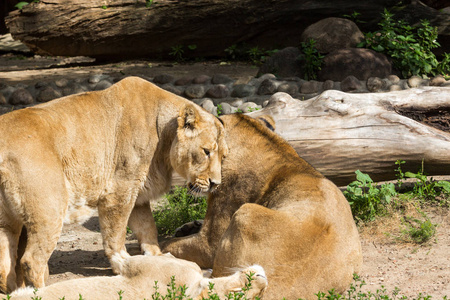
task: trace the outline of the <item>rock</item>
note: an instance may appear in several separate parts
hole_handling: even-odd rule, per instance
[[[400,78],[396,75],[391,75],[387,76],[387,79],[393,84],[398,84],[400,82]]]
[[[183,86],[191,84],[194,78],[191,76],[187,76],[183,77],[179,79],[174,82],[174,85],[179,86]]]
[[[110,87],[111,85],[112,87],[112,83],[107,80],[104,79],[97,83],[97,84],[94,89],[94,90],[98,91],[99,90],[103,90]]]
[[[363,86],[359,80],[354,76],[351,75],[342,80],[341,85],[341,90],[344,92],[356,91],[362,89],[363,87]]]
[[[163,84],[172,83],[175,79],[172,75],[166,74],[161,74],[154,77],[153,82],[157,84]]]
[[[334,51],[324,57],[322,68],[319,74],[319,80],[323,81],[327,80],[340,81],[351,75],[359,79],[364,81],[371,77],[376,77],[385,78],[391,74],[392,67],[391,64],[385,55],[381,54],[369,49],[357,48],[352,49],[343,49]]]
[[[212,112],[215,107],[213,101],[210,99],[207,99],[203,100],[200,104],[200,106],[206,110],[207,111],[211,113],[212,113]]]
[[[251,102],[246,102],[242,104],[238,107],[238,112],[241,112],[246,113],[261,109],[262,109],[262,106],[255,104],[257,103]]]
[[[196,99],[203,98],[206,92],[205,89],[206,88],[202,85],[191,85],[187,87],[186,88],[184,92],[185,96],[191,99]]]
[[[4,97],[3,93],[0,93],[0,105],[3,105],[7,104],[6,98]]]
[[[402,89],[402,87],[401,86],[397,84],[394,84],[389,87],[389,91],[401,91]]]
[[[10,86],[7,86],[0,90],[1,93],[7,101],[11,97],[12,93],[16,90],[14,87]]]
[[[328,90],[334,89],[334,82],[331,80],[326,80],[323,84],[322,89],[323,87],[324,92],[326,90]]]
[[[59,79],[55,81],[55,85],[60,88],[66,87],[68,85],[69,81],[67,79],[63,78]]]
[[[210,76],[204,75],[200,75],[194,78],[192,83],[197,84],[205,84],[210,82],[211,78]]]
[[[232,106],[237,108],[238,107],[244,103],[244,100],[241,99],[237,99],[235,100],[230,103],[231,105]]]
[[[437,76],[431,79],[429,83],[430,86],[440,86],[446,82],[445,78],[441,75],[437,75]]]
[[[103,79],[104,75],[102,74],[94,74],[93,76],[92,74],[88,80],[89,83],[94,84],[98,83]]]
[[[254,86],[246,84],[237,84],[239,85],[234,85],[231,95],[233,97],[239,97],[239,98],[243,97],[247,97],[251,96],[255,93],[256,89]]]
[[[384,83],[382,79],[377,77],[371,77],[367,79],[367,84],[366,82],[367,87],[370,92],[378,92],[383,90],[383,87]]]
[[[297,83],[291,82],[287,82],[280,84],[278,87],[277,92],[284,92],[294,97],[295,96],[297,95],[299,91],[299,87]]]
[[[422,86],[426,86],[428,85],[428,81],[421,78],[422,77],[416,76],[412,76],[407,80],[408,86],[412,88],[416,88]]]
[[[34,100],[30,92],[27,90],[23,88],[18,88],[12,93],[10,99],[9,98],[9,103],[13,105],[28,105],[33,103],[35,101]]]
[[[267,59],[267,60],[260,68],[258,72],[257,77],[267,73],[271,73],[275,74],[280,77],[292,77],[294,76],[303,77],[303,65],[299,58],[302,53],[298,48],[294,47],[287,47],[277,52]]]
[[[278,86],[278,82],[276,80],[270,79],[264,79],[266,80],[262,81],[258,89],[258,95],[270,95],[274,94],[277,90]]]
[[[45,87],[40,90],[39,91],[37,96],[36,99],[39,102],[47,102],[54,99],[62,97],[62,93],[59,91],[50,86],[46,86],[48,87]]]
[[[69,85],[62,89],[62,92],[64,96],[75,94],[82,93],[87,91],[87,89],[80,84],[76,82],[72,82],[74,83],[70,83]]]
[[[303,32],[300,39],[303,42],[307,43],[311,39],[316,40],[315,47],[322,53],[329,53],[338,50],[348,48],[353,48],[364,39],[364,35],[353,21],[347,19],[332,17],[321,20],[307,27]]]
[[[225,84],[229,83],[233,81],[229,76],[221,74],[217,74],[212,77],[211,82],[214,84]]]
[[[230,92],[228,88],[228,87],[223,84],[218,84],[208,89],[206,93],[207,96],[213,98],[225,98],[229,96]]]
[[[179,88],[174,86],[171,84],[164,84],[160,87],[163,89],[176,95],[181,96],[183,94],[183,90]]]
[[[229,103],[223,102],[217,105],[217,114],[218,116],[222,115],[231,114],[233,108]]]
[[[320,90],[320,82],[312,80],[311,81],[307,81],[302,84],[300,91],[304,94],[311,94],[318,93]]]

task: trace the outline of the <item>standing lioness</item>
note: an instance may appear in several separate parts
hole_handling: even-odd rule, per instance
[[[142,79],[129,77],[103,91],[86,93],[65,97],[43,104],[9,113],[0,117],[0,290],[9,292],[17,288],[15,266],[19,238],[23,225],[27,231],[28,237],[25,251],[20,261],[26,284],[43,288],[48,260],[57,243],[64,222],[85,221],[93,208],[98,208],[99,218],[106,255],[110,258],[116,253],[127,256],[124,244],[127,222],[138,238],[142,251],[148,254],[160,254],[157,239],[157,233],[148,200],[159,196],[169,189],[173,169],[187,179],[194,190],[208,192],[221,183],[221,161],[227,150],[223,135],[223,127],[219,120],[187,100],[165,91]]]

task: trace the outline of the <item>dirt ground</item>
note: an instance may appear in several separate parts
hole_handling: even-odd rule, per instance
[[[415,298],[420,292],[431,296],[435,299],[442,299],[445,295],[450,296],[450,214],[448,209],[438,210],[430,208],[426,210],[434,223],[439,224],[436,235],[432,242],[424,246],[397,242],[392,238],[382,233],[391,230],[390,226],[399,226],[394,222],[386,222],[377,228],[361,230],[361,238],[364,260],[364,264],[360,276],[367,283],[363,290],[375,292],[383,286],[390,292],[396,287],[400,288],[400,294]],[[175,64],[163,62],[138,61],[91,65],[82,59],[48,58],[28,58],[15,55],[0,55],[0,83],[13,84],[22,83],[31,84],[37,81],[53,80],[63,77],[67,78],[86,77],[95,72],[120,76],[124,74],[152,76],[165,73],[180,77],[186,75],[205,75],[224,74],[236,79],[256,75],[258,68],[245,64],[224,64],[219,61],[190,64]],[[49,284],[67,279],[98,275],[112,275],[108,262],[104,255],[97,217],[93,217],[83,225],[66,225],[56,248],[49,262],[50,270]],[[139,249],[131,234],[126,244],[131,254],[137,254]]]

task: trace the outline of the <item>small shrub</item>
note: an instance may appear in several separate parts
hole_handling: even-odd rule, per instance
[[[317,80],[317,75],[321,68],[324,56],[320,54],[320,53],[315,46],[316,41],[314,39],[310,39],[307,43],[302,41],[300,49],[304,56],[305,63],[304,68],[305,68],[304,73],[304,80]],[[299,58],[302,59],[302,57]]]
[[[204,219],[206,212],[207,205],[206,202],[206,198],[202,197],[197,198],[190,194],[187,188],[181,187],[176,187],[173,191],[165,196],[168,202],[167,204],[154,210],[153,214],[159,233],[169,235],[174,234],[176,228],[186,223],[200,219]]]
[[[419,211],[423,218],[423,220],[412,217],[404,217],[404,224],[406,228],[402,230],[405,240],[420,244],[428,242],[435,234],[437,225],[432,223],[428,216],[423,212],[419,210]]]
[[[394,15],[385,9],[379,24],[380,28],[378,31],[365,33],[365,40],[357,46],[373,49],[378,52],[381,52],[391,57],[394,65],[402,74],[406,78],[415,75],[430,75],[434,76],[441,70],[449,68],[440,64],[431,50],[440,46],[436,40],[438,35],[436,27],[430,26],[429,20],[421,20],[421,24],[417,27],[413,27],[402,20],[394,20]]]
[[[354,181],[347,186],[347,190],[344,193],[351,207],[354,218],[358,221],[369,221],[374,220],[377,215],[384,214],[386,210],[386,205],[390,203],[391,198],[397,194],[393,183],[382,184],[379,189],[369,175],[357,170],[356,172],[356,181]]]

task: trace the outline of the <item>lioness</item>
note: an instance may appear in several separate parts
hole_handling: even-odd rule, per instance
[[[34,288],[26,288],[17,290],[11,294],[11,300],[39,299],[49,300],[56,299],[76,299],[80,298],[94,300],[117,299],[120,291],[123,300],[130,299],[130,300],[151,299],[155,291],[155,282],[157,282],[157,292],[166,297],[168,287],[171,282],[171,277],[174,276],[176,289],[179,286],[186,286],[186,298],[201,299],[208,296],[210,282],[215,285],[212,292],[217,294],[222,300],[231,292],[241,292],[248,282],[248,275],[253,274],[251,288],[246,294],[248,299],[255,299],[263,294],[267,286],[267,281],[263,268],[257,265],[248,267],[230,276],[210,279],[203,276],[202,271],[196,263],[167,256],[132,256],[125,259],[115,253],[110,262],[118,267],[120,274],[112,277],[104,276],[92,277],[62,281],[34,291]]]
[[[300,157],[288,143],[267,127],[274,127],[273,119],[267,116],[257,120],[244,115],[229,115],[221,117],[224,123],[229,153],[222,165],[222,185],[209,196],[206,217],[199,233],[186,237],[171,240],[161,248],[175,256],[196,262],[203,268],[213,268],[213,276],[225,276],[230,268],[259,263],[265,270],[270,284],[265,294],[265,299],[282,299],[315,298],[314,293],[321,291],[326,292],[333,288],[340,292],[346,289],[352,280],[353,273],[358,272],[362,263],[361,247],[358,233],[347,201],[339,189]]]
[[[173,170],[187,179],[192,189],[201,192],[213,191],[221,182],[221,161],[227,150],[221,121],[189,101],[161,89],[151,83],[136,77],[129,77],[102,91],[90,92],[64,97],[47,103],[16,111],[0,116],[0,290],[8,292],[16,289],[16,279],[15,266],[19,236],[24,225],[28,235],[26,248],[20,261],[26,284],[36,287],[43,287],[48,260],[57,243],[64,222],[85,221],[94,207],[98,209],[104,249],[109,259],[117,253],[125,257],[127,253],[124,245],[127,222],[136,235],[144,254],[160,254],[156,231],[148,200],[158,197],[169,189]]]

